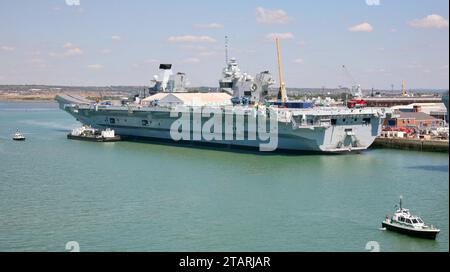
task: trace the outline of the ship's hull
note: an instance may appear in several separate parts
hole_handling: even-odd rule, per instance
[[[382,227],[387,229],[388,230],[414,237],[434,240],[438,234],[440,230],[418,230],[410,228],[400,226],[395,224],[384,222],[382,222]]]
[[[279,151],[305,151],[339,153],[365,150],[371,145],[381,130],[382,117],[373,115],[359,115],[355,113],[350,115],[337,116],[334,124],[297,125],[296,121],[288,122],[278,121],[277,144],[275,149]],[[177,118],[170,116],[170,111],[150,109],[140,109],[128,110],[123,107],[107,107],[71,105],[59,102],[63,109],[75,117],[79,122],[97,129],[111,128],[124,139],[157,140],[168,142],[174,142],[171,127]],[[266,141],[261,141],[258,137],[250,139],[249,135],[252,134],[251,128],[245,130],[245,134],[241,140],[235,135],[227,135],[225,128],[220,139],[194,139],[192,130],[189,138],[176,141],[182,143],[216,145],[259,149]],[[202,118],[200,128],[208,119]],[[245,119],[245,127],[247,128],[247,119]],[[361,122],[365,117],[366,123]],[[254,135],[259,133],[253,130]],[[370,122],[366,121],[370,118]]]
[[[94,142],[116,142],[121,140],[120,136],[111,137],[107,138],[103,137],[87,136],[77,136],[69,134],[67,136],[68,139],[75,140],[87,141]]]

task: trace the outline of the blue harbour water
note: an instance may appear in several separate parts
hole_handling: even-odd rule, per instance
[[[366,242],[378,241],[381,251],[449,251],[449,165],[448,154],[379,149],[348,155],[308,155],[262,154],[133,142],[97,143],[67,140],[65,135],[78,124],[72,117],[57,108],[55,103],[24,103],[0,102],[0,251],[64,251],[67,241],[78,241],[81,251],[365,251]],[[442,230],[436,241],[423,240],[381,230],[381,223],[387,212],[392,212],[401,194],[404,198],[404,206]],[[10,139],[17,127],[27,136],[26,142],[15,142]]]

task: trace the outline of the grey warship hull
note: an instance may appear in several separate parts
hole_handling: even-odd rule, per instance
[[[279,109],[277,139],[277,145],[276,150],[325,152],[338,153],[365,150],[370,146],[381,131],[381,126],[386,115],[385,110],[376,108],[353,109],[341,108],[317,109]],[[172,127],[177,118],[170,115],[173,109],[164,107],[138,106],[103,106],[93,103],[87,103],[66,95],[59,95],[56,99],[60,105],[60,108],[66,111],[83,124],[98,129],[112,128],[124,139],[139,139],[158,140],[166,142],[176,142],[230,146],[248,148],[258,148],[265,142],[256,137],[251,137],[252,133],[258,134],[254,127],[248,126],[246,118],[245,131],[241,138],[234,135],[227,135],[226,129],[222,131],[223,138],[206,140],[202,138],[196,140],[192,137],[180,140],[173,140]],[[201,118],[201,125],[207,123],[209,118]],[[196,134],[196,130],[192,130],[190,135]],[[247,111],[255,111],[251,108],[246,108]]]

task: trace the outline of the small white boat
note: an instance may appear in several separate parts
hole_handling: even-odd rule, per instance
[[[83,127],[73,129],[72,132],[67,135],[67,139],[81,140],[99,142],[111,142],[120,141],[121,139],[119,135],[115,135],[115,131],[108,128],[106,130],[102,130],[102,131],[92,128],[88,126],[81,126]]]
[[[388,230],[416,237],[428,239],[435,239],[440,230],[431,225],[431,226],[425,224],[423,220],[420,217],[412,215],[409,210],[402,207],[402,198],[400,198],[400,206],[391,218],[388,214],[385,219],[382,223],[382,227]]]
[[[20,132],[17,129],[17,131],[14,135],[12,139],[16,141],[24,141],[26,139],[24,135]]]

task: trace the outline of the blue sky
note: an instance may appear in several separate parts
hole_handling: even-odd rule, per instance
[[[157,71],[158,63],[173,63],[174,70],[187,73],[192,86],[217,86],[224,63],[224,36],[229,35],[230,55],[238,59],[241,69],[253,75],[264,70],[270,70],[275,77],[277,72],[275,44],[271,37],[278,35],[281,39],[282,59],[284,79],[288,87],[324,87],[350,86],[352,81],[342,70],[342,64],[346,65],[355,80],[365,88],[390,89],[392,84],[400,89],[401,79],[405,80],[408,88],[449,88],[449,29],[448,22],[449,0],[356,0],[274,1],[238,0],[216,1],[199,0],[195,1],[83,0],[2,0],[0,4],[0,84],[49,84],[72,85],[147,85]]]

